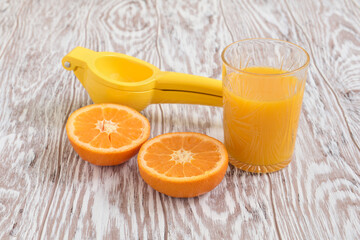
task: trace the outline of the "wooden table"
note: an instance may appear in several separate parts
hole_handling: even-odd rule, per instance
[[[360,2],[356,0],[303,1],[289,0],[269,1],[265,0],[229,1],[85,1],[41,1],[0,1],[0,239],[266,239],[360,239],[360,10]],[[74,75],[61,67],[61,58],[76,46],[83,46],[98,51],[115,51],[138,57],[165,70],[196,74],[221,79],[221,51],[230,42],[251,37],[267,37],[287,40],[303,46],[312,56],[298,133],[294,160],[286,169],[272,174],[248,174],[230,166],[222,183],[210,193],[192,199],[175,199],[154,191],[140,177],[135,157],[128,162],[115,167],[97,167],[81,160],[70,145],[65,132],[66,120],[71,112],[93,102]],[[222,109],[208,106],[159,104],[150,106],[142,112],[150,121],[152,126],[151,137],[167,132],[192,131],[204,133],[223,141]]]

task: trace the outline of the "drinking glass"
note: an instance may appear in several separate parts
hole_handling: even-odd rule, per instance
[[[229,160],[232,165],[245,171],[263,173],[273,172],[281,169],[288,165],[292,160],[305,85],[309,62],[309,55],[304,49],[290,42],[272,39],[248,39],[232,43],[224,49],[222,53],[223,69],[222,73],[223,85],[223,119],[225,144],[230,156]]]

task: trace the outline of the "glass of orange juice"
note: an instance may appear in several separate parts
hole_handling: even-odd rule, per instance
[[[230,163],[235,166],[245,171],[261,173],[273,172],[282,169],[290,163],[293,155],[298,125],[309,62],[309,55],[304,49],[290,42],[272,39],[248,39],[233,43],[226,47],[222,53],[223,69],[222,75],[223,81],[223,104],[224,114],[223,119],[225,144],[230,156]]]

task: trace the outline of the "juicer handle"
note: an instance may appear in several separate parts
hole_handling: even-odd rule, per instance
[[[182,73],[170,72],[159,72],[156,76],[155,92],[152,103],[179,103],[196,104],[216,106],[222,106],[222,81],[210,78],[187,74]]]

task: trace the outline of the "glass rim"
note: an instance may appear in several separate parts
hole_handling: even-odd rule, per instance
[[[241,73],[252,75],[261,76],[272,76],[285,75],[289,75],[299,71],[305,68],[309,65],[310,61],[310,57],[308,53],[305,49],[298,45],[288,41],[284,40],[269,38],[247,38],[249,39],[244,39],[236,41],[226,46],[222,52],[221,55],[222,60],[225,65]],[[225,56],[224,56],[227,49],[233,45],[243,42],[252,41],[254,40],[267,40],[275,42],[280,42],[289,44],[294,46],[298,49],[305,53],[306,57],[306,62],[301,66],[293,70],[287,72],[281,73],[256,73],[245,71],[233,66],[226,61]]]

